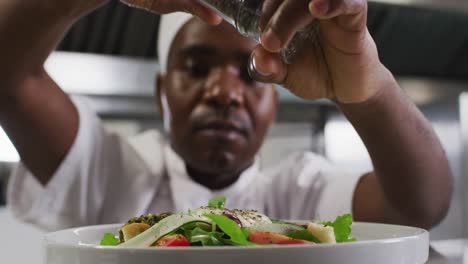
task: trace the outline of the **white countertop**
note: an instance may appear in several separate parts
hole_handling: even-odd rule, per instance
[[[452,240],[434,241],[430,244],[432,245],[430,260],[427,264],[468,264],[468,240],[463,240],[460,239],[456,240]]]

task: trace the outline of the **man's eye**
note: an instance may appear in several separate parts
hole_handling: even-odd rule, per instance
[[[208,76],[209,73],[211,68],[209,64],[201,62],[189,61],[185,64],[185,69],[192,77],[196,78],[200,78]]]

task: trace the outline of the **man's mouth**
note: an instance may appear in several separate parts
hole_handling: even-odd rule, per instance
[[[195,125],[195,132],[204,132],[208,133],[225,134],[225,135],[232,134],[239,134],[243,136],[243,137],[247,137],[248,135],[246,129],[245,129],[239,124],[235,122],[227,120],[212,120],[210,121]]]

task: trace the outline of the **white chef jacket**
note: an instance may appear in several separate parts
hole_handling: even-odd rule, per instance
[[[114,223],[122,223],[135,216],[148,213],[179,212],[205,205],[212,196],[223,195],[227,197],[226,208],[255,209],[272,217],[284,219],[319,219],[326,220],[333,219],[338,215],[352,212],[352,203],[354,191],[361,175],[336,169],[324,157],[308,152],[298,153],[286,158],[274,168],[261,170],[258,162],[243,172],[237,182],[224,189],[213,191],[193,181],[188,175],[183,161],[172,149],[163,135],[153,129],[128,140],[106,130],[97,116],[87,105],[85,99],[74,97],[73,101],[79,112],[80,123],[76,139],[69,152],[47,185],[43,187],[21,162],[14,171],[8,189],[8,205],[13,215],[21,220],[35,225],[47,230],[55,230],[78,226]]]

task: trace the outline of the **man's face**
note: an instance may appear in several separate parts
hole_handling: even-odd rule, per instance
[[[227,23],[215,28],[193,18],[179,33],[174,41],[169,58],[167,75],[160,78],[160,97],[166,116],[170,116],[170,136],[173,149],[183,158],[189,168],[210,175],[230,175],[239,173],[252,164],[255,156],[262,143],[266,133],[276,114],[276,93],[272,85],[256,82],[250,78],[247,69],[249,55],[255,46],[254,42],[241,36]]]

